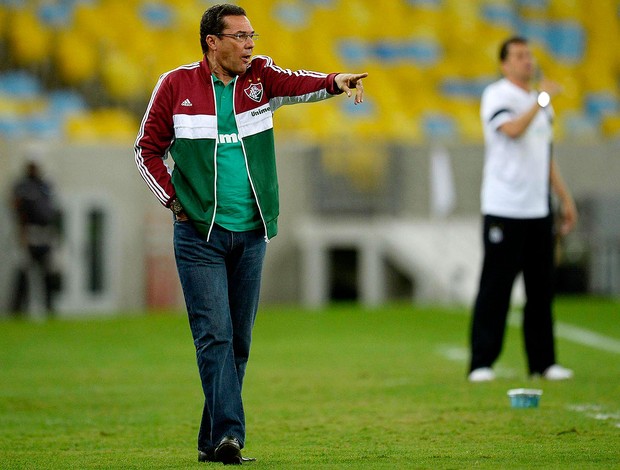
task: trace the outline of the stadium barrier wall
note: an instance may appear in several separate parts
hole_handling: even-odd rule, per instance
[[[67,285],[59,300],[60,312],[66,315],[183,307],[172,254],[171,216],[152,196],[136,170],[131,143],[115,144],[75,144],[57,141],[7,141],[0,144],[0,159],[4,171],[0,173],[0,238],[5,249],[0,251],[0,312],[7,310],[16,256],[15,232],[9,201],[11,185],[22,171],[25,153],[34,145],[41,150],[44,171],[54,182],[65,216],[65,232],[58,262],[65,272]],[[406,143],[350,141],[319,147],[311,143],[279,139],[277,144],[281,203],[280,232],[270,243],[265,263],[262,302],[300,303],[304,295],[299,227],[309,220],[318,225],[354,220],[376,225],[384,219],[405,221],[420,220],[440,224],[457,219],[479,220],[478,208],[483,152],[481,145],[446,143],[440,146],[449,156],[441,187],[453,191],[454,197],[438,216],[431,193],[438,181],[431,182],[432,155],[437,145],[414,146]],[[586,214],[567,250],[580,256],[597,242],[603,245],[592,258],[599,257],[598,265],[593,267],[597,284],[594,288],[603,293],[618,293],[614,288],[620,236],[615,225],[605,226],[605,220],[620,220],[618,177],[620,173],[619,143],[607,141],[598,143],[561,143],[556,146],[556,153],[562,172],[578,202],[585,201]],[[87,260],[93,220],[99,221],[102,241],[98,246],[98,282],[88,281],[93,268]],[[599,200],[613,201],[597,210]]]

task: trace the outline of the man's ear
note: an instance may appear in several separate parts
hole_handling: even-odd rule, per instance
[[[213,35],[207,35],[205,39],[206,44],[209,50],[215,51],[217,49],[216,45],[215,36]]]

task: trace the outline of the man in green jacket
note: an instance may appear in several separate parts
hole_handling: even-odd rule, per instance
[[[242,7],[222,3],[211,7],[203,15],[200,27],[200,41],[204,57],[202,61],[179,67],[162,75],[155,88],[143,119],[135,145],[136,164],[147,185],[159,200],[174,213],[174,249],[196,351],[205,399],[198,439],[198,461],[218,461],[228,464],[241,464],[245,438],[245,419],[241,395],[242,384],[249,355],[252,329],[258,306],[262,267],[267,241],[277,234],[279,207],[273,128],[273,112],[282,105],[323,100],[344,92],[358,104],[363,101],[362,79],[368,74],[326,74],[302,70],[292,71],[280,68],[267,56],[251,56],[257,37]],[[169,152],[175,163],[172,173],[164,162]]]

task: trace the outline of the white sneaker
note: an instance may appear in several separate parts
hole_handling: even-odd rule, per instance
[[[553,364],[548,368],[544,371],[542,375],[544,379],[554,381],[567,380],[573,378],[574,374],[572,370],[561,366],[557,364]]]
[[[474,370],[469,374],[468,379],[471,382],[487,382],[495,380],[496,377],[494,372],[491,368],[487,367],[479,368]]]

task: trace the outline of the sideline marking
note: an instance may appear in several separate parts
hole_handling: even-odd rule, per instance
[[[556,335],[577,343],[613,353],[620,354],[620,341],[616,339],[579,327],[573,325],[560,322],[556,322]]]
[[[571,341],[575,343],[591,347],[600,350],[617,354],[620,354],[620,340],[577,326],[562,322],[555,322],[555,336]],[[450,360],[457,361],[466,359],[468,354],[468,347],[456,347],[444,344],[440,346],[438,352],[442,355]],[[508,324],[513,327],[519,327],[523,324],[521,320],[522,314],[520,310],[513,309],[509,313],[508,320]]]
[[[568,405],[567,409],[583,414],[588,417],[596,420],[607,421],[615,421],[614,426],[620,429],[620,412],[606,412],[602,406],[593,404],[584,404],[580,405]]]
[[[594,332],[584,328],[561,322],[555,322],[555,335],[562,338],[582,345],[589,346],[593,348],[617,354],[620,354],[620,340]],[[521,312],[516,310],[512,310],[509,315],[509,322],[510,326],[521,326]]]
[[[442,344],[435,349],[436,353],[448,360],[453,362],[466,363],[468,362],[470,352],[468,347],[462,346],[457,346],[449,344]],[[515,369],[499,365],[494,368],[497,376],[506,379],[514,379],[519,377],[519,372]]]

